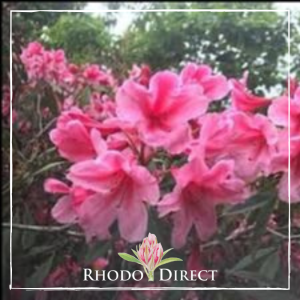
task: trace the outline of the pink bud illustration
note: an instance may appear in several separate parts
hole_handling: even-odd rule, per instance
[[[154,281],[154,270],[161,265],[175,261],[183,261],[178,258],[169,258],[162,260],[163,256],[173,248],[171,248],[164,252],[161,244],[157,242],[157,237],[153,234],[149,233],[148,237],[144,238],[143,243],[138,246],[140,247],[136,249],[136,251],[132,249],[133,253],[138,257],[136,258],[126,253],[119,253],[119,256],[126,260],[131,262],[135,262],[143,266],[149,281]]]

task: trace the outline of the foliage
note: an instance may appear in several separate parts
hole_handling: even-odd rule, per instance
[[[255,79],[251,79],[250,86],[255,87],[264,86],[268,88],[278,81],[278,74],[276,67],[282,57],[287,51],[287,28],[284,24],[285,17],[273,12],[219,12],[215,13],[203,12],[161,12],[159,13],[140,13],[135,20],[120,42],[121,55],[129,67],[133,62],[142,63],[146,62],[155,69],[172,67],[177,68],[181,64],[187,61],[204,62],[214,66],[218,70],[225,73],[230,77],[239,76],[247,69],[251,74],[258,75]],[[218,9],[222,8],[229,9],[245,9],[245,3],[149,3],[145,8],[167,8]],[[273,5],[264,3],[247,3],[247,9],[270,9]],[[284,79],[284,75],[279,78]]]
[[[89,62],[90,63],[98,63],[101,58],[102,62],[106,62],[109,56],[112,42],[111,37],[104,22],[101,18],[92,16],[84,13],[79,15],[62,15],[54,25],[44,32],[49,45],[54,48],[63,48],[66,52],[67,56],[75,63]],[[74,41],[78,41],[75,44]]]

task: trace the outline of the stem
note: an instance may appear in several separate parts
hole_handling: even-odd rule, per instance
[[[148,281],[154,281],[154,271],[149,271],[148,277]]]
[[[34,225],[18,224],[14,224],[13,222],[12,227],[11,224],[9,223],[2,223],[2,227],[5,228],[9,228],[11,227],[14,229],[42,232],[52,233],[65,232],[67,235],[80,237],[84,237],[84,234],[80,232],[70,230],[66,230],[70,227],[69,223],[68,225],[60,226],[44,226]]]

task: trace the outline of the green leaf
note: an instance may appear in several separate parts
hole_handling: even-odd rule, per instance
[[[242,279],[244,279],[248,281],[250,280],[259,284],[260,287],[276,287],[277,284],[276,283],[271,281],[267,278],[264,276],[263,276],[257,272],[255,272],[240,270],[242,271],[235,271],[229,274],[230,275],[236,276]]]
[[[163,260],[158,264],[157,268],[158,267],[165,264],[176,261],[182,261],[182,259],[178,258],[168,258]]]
[[[97,258],[105,255],[111,246],[111,243],[109,242],[103,243],[101,240],[90,247],[88,249],[84,256],[84,262],[88,264],[95,260]]]
[[[52,268],[54,258],[54,254],[50,256],[46,262],[39,266],[31,276],[27,279],[25,283],[25,287],[30,288],[38,288],[42,286],[44,280],[49,273]]]
[[[174,248],[171,248],[165,251],[164,252],[162,257],[166,256],[164,255],[166,254]]]
[[[264,206],[268,203],[266,200],[267,199],[268,199],[270,195],[269,194],[271,193],[261,193],[254,195],[255,196],[249,198],[245,203],[234,205],[236,206],[231,207],[224,212],[223,216],[226,216],[238,214],[243,214],[253,210],[255,210]]]
[[[66,164],[66,161],[57,161],[59,162],[54,162],[49,164],[38,170],[31,175],[33,177],[46,172],[56,167],[61,165]]]
[[[279,271],[280,265],[280,261],[279,256],[277,251],[267,257],[263,263],[259,271],[260,274],[271,280],[274,280],[278,271]]]
[[[260,211],[257,212],[256,217],[256,222],[255,227],[253,231],[254,233],[252,239],[253,243],[257,245],[253,248],[256,249],[259,245],[260,238],[264,233],[266,230],[266,226],[271,214],[272,214],[276,200],[276,198],[273,194],[273,197],[268,201],[267,205],[263,207]]]
[[[229,271],[230,273],[236,271],[245,269],[250,266],[255,262],[269,255],[277,250],[275,247],[269,247],[271,248],[267,248],[261,249],[254,254],[252,253],[249,255],[243,258],[230,270]]]
[[[298,296],[294,295],[289,291],[264,291],[246,290],[242,290],[244,291],[239,291],[240,294],[245,295],[249,297],[251,297],[256,300],[264,300],[268,299],[277,300],[283,300],[281,299],[288,300],[297,300],[299,299]]]
[[[130,262],[134,262],[139,264],[142,265],[142,264],[138,259],[133,256],[126,253],[118,253],[119,256],[125,260]]]

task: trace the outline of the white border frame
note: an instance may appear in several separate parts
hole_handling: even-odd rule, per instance
[[[11,10],[10,13],[10,281],[9,290],[40,290],[45,291],[69,290],[78,291],[82,290],[97,291],[103,290],[104,291],[118,291],[141,290],[290,290],[291,288],[290,284],[291,270],[291,210],[290,187],[290,168],[291,164],[290,157],[290,79],[290,62],[291,58],[290,49],[290,35],[291,11],[288,9],[276,9],[268,10],[252,9],[254,10],[246,9],[167,9],[144,9],[146,10],[139,9],[135,10],[131,9],[109,10],[111,9],[103,9],[99,10]],[[213,12],[288,12],[288,91],[288,135],[289,135],[288,142],[289,155],[288,164],[288,181],[289,225],[289,230],[288,237],[289,235],[288,252],[288,288],[272,288],[268,287],[262,288],[219,288],[215,287],[209,288],[198,287],[200,288],[184,287],[179,288],[161,287],[144,288],[142,287],[125,287],[107,288],[85,287],[71,288],[65,287],[43,288],[13,288],[12,285],[12,183],[13,175],[12,142],[12,84],[12,13],[49,12],[83,12],[87,13],[96,12],[162,12],[171,11],[178,12],[183,11],[206,12],[204,11]]]

